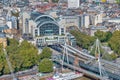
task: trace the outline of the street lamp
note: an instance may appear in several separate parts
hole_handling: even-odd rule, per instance
[[[56,66],[53,66],[54,74],[56,73]]]

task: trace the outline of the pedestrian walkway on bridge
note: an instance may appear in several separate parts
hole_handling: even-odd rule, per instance
[[[98,62],[98,65],[94,66],[95,65],[89,65],[89,64],[82,62],[84,63],[80,63],[79,58],[83,57],[81,58],[86,59],[88,60],[86,61],[90,61],[88,63],[91,61],[92,63],[93,59],[95,61],[96,59],[97,58],[88,54],[86,54],[80,51],[69,45],[65,44],[66,45],[62,45],[64,52],[63,50],[63,54],[57,56],[60,56],[55,59],[54,57],[53,61],[57,62],[62,65],[65,66],[66,66],[75,70],[88,74],[96,77],[103,80],[106,80],[109,76],[110,79],[109,80],[113,79],[118,80],[120,80],[120,75],[112,73],[109,71],[105,70],[102,66],[101,61],[102,63],[105,62],[105,63],[107,62],[100,58],[98,59],[97,57],[98,61],[97,59]],[[79,66],[76,66],[73,64],[75,59],[71,59],[72,56],[75,56],[77,55],[78,59]],[[98,50],[99,46],[98,46],[99,44],[97,43],[98,48],[95,48]],[[104,76],[106,79],[103,79],[103,75]],[[72,55],[70,58],[69,54]],[[71,52],[72,52],[72,54],[68,53]],[[111,62],[107,63],[107,64],[111,63],[112,64]],[[113,66],[117,66],[115,65],[113,64]],[[98,42],[98,40],[95,41]],[[100,51],[96,51],[98,52]],[[73,57],[75,58],[77,57]],[[102,72],[103,71],[105,72]]]

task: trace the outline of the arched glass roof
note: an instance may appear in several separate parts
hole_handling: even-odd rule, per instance
[[[33,11],[30,15],[32,20],[34,20],[38,17],[44,14],[36,11]]]
[[[50,24],[48,23],[54,24],[59,27],[59,26],[56,22],[52,21],[47,21],[40,24],[36,26],[39,27],[40,27],[45,24]]]
[[[40,25],[45,22],[49,21],[50,23],[50,21],[53,22],[54,22],[53,19],[46,17],[40,17],[42,18],[38,19],[36,23],[38,24],[36,25]]]
[[[56,20],[52,17],[48,15],[40,15],[42,16],[38,16],[35,20],[35,22],[37,22],[42,19],[46,19],[55,21]]]
[[[50,35],[58,35],[59,33],[59,26],[55,19],[52,17],[48,15],[40,15],[34,19],[34,23],[35,21],[37,25],[36,28],[37,26],[38,30],[39,35],[43,36]]]
[[[38,26],[40,36],[41,35],[42,36],[55,35],[59,35],[59,28],[58,24],[53,21],[51,22],[52,21],[48,21],[46,22],[45,22]]]
[[[59,26],[55,20],[55,19],[48,15],[42,15],[38,17],[34,20],[37,24],[37,27],[39,27],[45,24],[51,23],[56,25]]]

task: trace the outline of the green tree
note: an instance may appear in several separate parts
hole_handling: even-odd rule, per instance
[[[94,33],[95,34],[95,38],[96,36],[101,42],[105,42],[110,41],[108,40],[112,37],[112,33],[108,31],[109,32],[104,32],[99,30]]]
[[[1,44],[0,46],[0,75],[6,74],[10,73],[10,70],[6,60],[6,57],[3,50],[3,46]]]
[[[102,42],[105,42],[106,37],[105,32],[98,30],[99,31],[95,32],[95,36]]]
[[[114,51],[116,53],[120,56],[120,31],[115,31],[113,34],[113,35],[109,41],[109,43],[108,41],[109,45]]]
[[[22,70],[29,69],[38,64],[38,58],[39,60],[38,53],[38,49],[30,43],[26,41],[23,41],[19,46],[19,42],[17,40],[13,39],[8,39],[8,46],[6,48],[7,53],[10,61],[12,65],[13,71],[16,72]],[[2,46],[0,44],[0,75],[6,74],[10,73],[10,71],[6,60]]]
[[[3,70],[5,63],[5,57],[2,45],[0,43],[0,75],[3,75]]]
[[[20,54],[18,55],[22,57],[19,57],[21,61],[21,67],[24,69],[30,68],[38,63],[38,51],[36,47],[35,47],[31,44],[26,41],[23,41],[19,47],[18,53]]]
[[[39,64],[39,71],[44,73],[48,73],[53,71],[53,62],[50,60],[46,58],[44,58]]]
[[[44,49],[43,47],[42,53],[40,55],[40,59],[49,58],[50,59],[52,54],[52,50],[51,52],[50,48],[46,47]]]
[[[106,53],[103,57],[103,59],[110,61],[115,60],[117,57],[118,56],[114,53],[110,54]]]
[[[4,66],[3,70],[3,74],[9,74],[10,72],[9,66],[8,65],[6,60]]]
[[[116,2],[120,7],[120,0],[116,0]]]
[[[106,41],[108,42],[112,36],[112,34],[109,30],[107,33],[106,31]]]
[[[83,48],[87,49],[91,46],[92,46],[95,40],[95,38],[80,32],[81,31],[72,30],[74,31],[69,32],[74,36],[75,36],[78,47],[79,46]]]
[[[7,42],[8,46],[6,48],[8,53],[16,53],[16,52],[18,48],[19,42],[15,39],[9,39],[8,37]]]

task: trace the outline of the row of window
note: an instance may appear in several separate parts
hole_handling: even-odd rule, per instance
[[[45,24],[40,27],[39,28],[40,32],[39,32],[41,36],[50,35],[59,35],[59,27],[57,25],[53,24]]]

